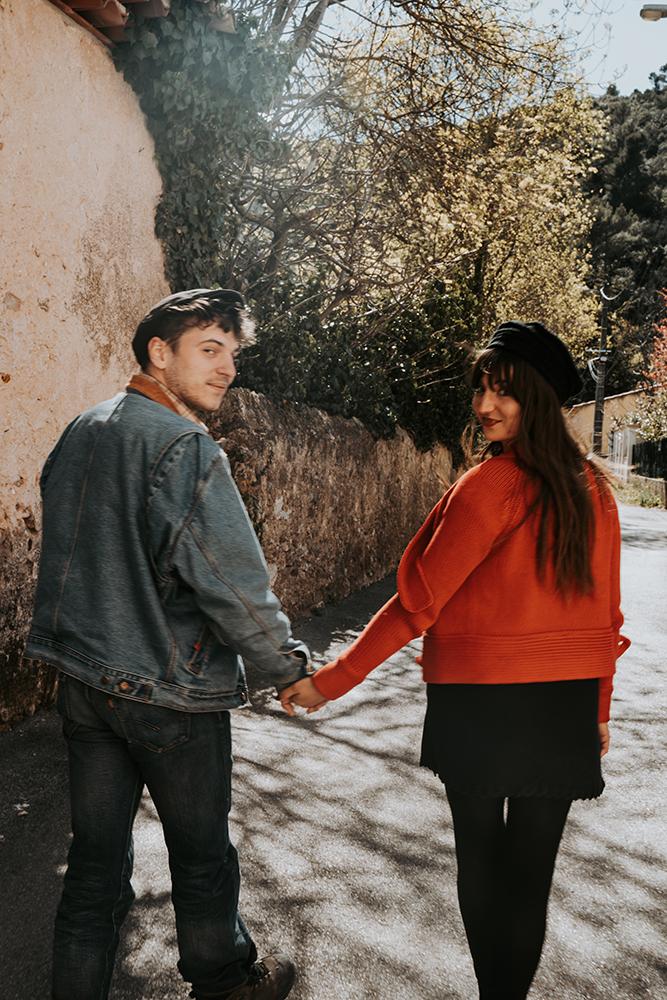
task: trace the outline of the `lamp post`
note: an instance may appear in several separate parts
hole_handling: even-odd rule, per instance
[[[667,18],[667,4],[645,4],[640,11],[640,16],[647,21],[657,21],[663,18]]]

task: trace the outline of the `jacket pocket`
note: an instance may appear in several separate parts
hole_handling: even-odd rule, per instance
[[[195,676],[199,676],[203,673],[207,666],[213,641],[213,636],[208,628],[205,624],[201,630],[197,639],[191,648],[190,655],[185,665],[186,669]]]

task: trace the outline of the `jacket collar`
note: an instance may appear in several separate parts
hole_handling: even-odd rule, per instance
[[[125,390],[136,392],[166,407],[208,431],[208,427],[201,421],[194,411],[190,408],[164,384],[152,376],[142,372],[132,376]]]

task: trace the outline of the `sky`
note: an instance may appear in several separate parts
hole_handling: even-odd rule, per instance
[[[643,20],[639,13],[644,3],[640,0],[573,0],[571,5],[576,9],[567,18],[568,27],[579,32],[580,44],[591,49],[583,64],[591,94],[597,95],[605,91],[609,83],[615,83],[621,94],[629,94],[635,89],[643,90],[652,87],[649,74],[667,63],[667,17],[655,23]],[[545,25],[555,20],[552,11],[556,10],[555,22],[562,25],[562,3],[555,0],[539,0],[532,14],[537,23]]]

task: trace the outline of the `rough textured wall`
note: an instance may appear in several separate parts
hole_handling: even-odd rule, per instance
[[[154,213],[161,182],[153,160],[153,146],[135,96],[114,68],[106,48],[45,0],[1,0],[0,7],[0,217],[3,259],[0,283],[0,722],[32,710],[50,692],[52,678],[37,666],[20,662],[20,652],[28,620],[37,552],[38,476],[43,460],[67,422],[90,404],[119,390],[134,367],[129,352],[129,334],[148,307],[167,292],[160,245],[154,235]]]
[[[640,400],[645,394],[642,390],[636,390],[605,398],[602,434],[602,456],[608,455],[609,437],[614,427],[614,422],[619,421],[635,410]],[[593,436],[594,412],[595,402],[592,401],[574,405],[566,415],[571,429],[585,448],[591,451]]]
[[[442,447],[428,453],[417,452],[405,431],[390,440],[376,440],[358,421],[329,416],[320,411],[292,404],[275,404],[255,392],[232,389],[211,431],[223,440],[238,484],[255,525],[269,565],[275,590],[290,614],[301,613],[344,596],[385,576],[396,567],[405,544],[452,479],[451,459],[448,451]]]

